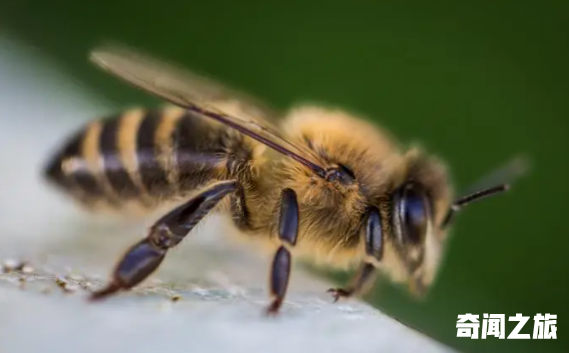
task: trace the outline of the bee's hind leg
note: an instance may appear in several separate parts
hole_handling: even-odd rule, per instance
[[[296,193],[290,189],[283,189],[281,196],[280,212],[278,233],[281,244],[275,253],[270,274],[270,289],[273,300],[267,310],[267,314],[276,314],[281,306],[285,296],[288,285],[291,269],[291,254],[289,249],[296,245],[299,221],[299,214]]]
[[[226,195],[239,189],[240,185],[236,180],[230,180],[213,183],[188,201],[162,217],[150,228],[148,236],[131,247],[122,258],[114,270],[112,281],[104,288],[91,294],[91,299],[100,299],[108,296],[118,291],[130,289],[144,280],[159,267],[169,249],[181,242],[184,238],[204,216],[220,202]]]
[[[373,262],[381,261],[383,254],[383,235],[379,211],[375,208],[371,208],[368,212],[367,219],[365,226],[365,247],[367,260],[361,266],[349,285],[346,289],[340,288],[333,288],[328,290],[334,298],[334,303],[341,298],[346,298],[351,296],[364,294],[371,286],[374,282],[376,277],[376,270]]]

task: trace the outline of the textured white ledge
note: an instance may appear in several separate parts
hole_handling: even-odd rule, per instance
[[[38,170],[54,143],[80,123],[105,111],[92,98],[78,94],[82,91],[44,67],[30,66],[24,59],[31,55],[5,40],[0,41],[0,183],[0,263],[10,259],[23,259],[32,263],[23,273],[0,273],[0,352],[134,352],[335,352],[443,352],[449,349],[410,329],[365,304],[354,300],[333,304],[325,291],[330,285],[310,276],[299,268],[295,268],[282,314],[277,319],[268,319],[261,314],[268,302],[266,289],[269,259],[251,254],[239,245],[225,246],[226,238],[218,236],[231,230],[218,218],[210,218],[196,236],[189,238],[171,254],[159,272],[140,289],[95,305],[86,302],[82,285],[99,285],[105,280],[118,255],[135,239],[140,238],[151,220],[134,225],[99,222],[86,217],[41,183]],[[171,299],[175,294],[182,297],[175,303]],[[70,293],[64,293],[61,279]]]

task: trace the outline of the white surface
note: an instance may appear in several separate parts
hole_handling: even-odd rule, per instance
[[[239,246],[220,246],[226,242],[220,235],[232,231],[220,218],[210,218],[196,236],[192,235],[173,251],[157,274],[137,290],[98,304],[85,302],[86,293],[79,285],[101,285],[117,258],[132,241],[141,237],[152,219],[144,220],[143,224],[127,225],[90,218],[76,210],[74,206],[41,182],[39,171],[51,149],[80,122],[110,111],[80,89],[48,69],[35,66],[26,59],[35,56],[0,38],[0,263],[9,258],[28,260],[33,268],[29,273],[0,273],[0,353],[45,351],[56,352],[294,352],[440,352],[449,350],[355,299],[334,305],[325,290],[332,286],[311,277],[299,268],[294,269],[287,299],[281,315],[274,319],[263,317],[262,311],[268,303],[266,288],[269,258],[256,256]],[[64,278],[74,290],[66,294],[56,284],[56,278]],[[183,296],[176,303],[169,300],[175,293]]]

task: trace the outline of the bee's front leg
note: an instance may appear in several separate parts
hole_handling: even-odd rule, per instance
[[[207,187],[184,204],[178,207],[161,218],[151,227],[148,236],[131,247],[122,258],[114,271],[112,280],[108,286],[91,294],[91,299],[100,299],[108,296],[120,290],[130,289],[144,280],[159,267],[169,249],[181,242],[184,238],[205,215],[212,209],[228,194],[235,191],[240,187],[236,180],[217,182]]]
[[[372,285],[376,277],[376,270],[373,262],[381,261],[383,254],[383,235],[379,211],[373,207],[368,211],[367,220],[365,226],[365,247],[368,260],[364,262],[352,280],[350,284],[346,289],[340,288],[333,288],[328,290],[334,298],[335,303],[339,298],[352,296],[365,293]]]
[[[285,296],[289,280],[291,269],[291,254],[289,248],[296,246],[298,232],[299,218],[298,206],[296,194],[292,189],[283,189],[282,194],[280,208],[280,212],[278,233],[281,244],[277,250],[274,257],[270,274],[270,288],[271,294],[274,298],[267,310],[267,314],[276,314],[281,306]]]
[[[346,288],[332,288],[328,290],[328,293],[331,293],[334,299],[334,302],[336,302],[341,298],[347,298],[351,297],[355,295],[360,295],[364,293],[373,283],[375,279],[375,266],[372,264],[364,262],[354,277],[351,281],[350,285]]]

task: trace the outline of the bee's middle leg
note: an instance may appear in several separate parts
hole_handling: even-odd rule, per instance
[[[290,249],[296,245],[298,232],[299,218],[298,206],[296,194],[292,189],[284,189],[281,194],[280,215],[279,220],[278,235],[281,243],[274,256],[270,273],[270,289],[273,300],[267,310],[267,314],[276,314],[281,306],[285,296],[288,285],[291,269],[291,256]]]
[[[340,298],[346,298],[351,296],[364,294],[371,286],[375,280],[376,276],[376,271],[374,262],[381,261],[383,254],[383,234],[379,212],[376,208],[371,208],[368,212],[367,219],[365,226],[365,247],[367,260],[363,263],[347,288],[333,288],[328,290],[334,298],[334,303]]]
[[[162,217],[150,228],[148,236],[131,247],[122,258],[115,269],[112,280],[106,287],[91,294],[91,299],[98,299],[106,297],[120,290],[130,289],[141,282],[157,269],[165,257],[168,250],[181,242],[184,238],[205,215],[210,211],[228,194],[240,189],[240,184],[234,180],[216,182],[207,187],[188,201]]]

